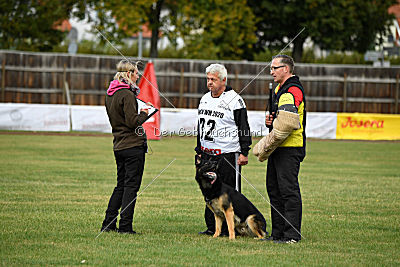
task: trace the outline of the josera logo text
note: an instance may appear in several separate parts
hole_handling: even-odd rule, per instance
[[[347,117],[347,120],[341,124],[341,128],[348,128],[346,127],[355,128],[362,128],[360,127],[367,128],[384,128],[384,120],[361,120],[357,121],[357,119],[353,119],[352,117]]]

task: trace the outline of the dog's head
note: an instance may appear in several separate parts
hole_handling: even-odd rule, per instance
[[[195,157],[196,173],[196,179],[200,186],[200,187],[205,188],[211,188],[213,185],[217,180],[218,176],[217,174],[218,162],[209,160],[205,160],[200,157],[200,156],[196,155]]]

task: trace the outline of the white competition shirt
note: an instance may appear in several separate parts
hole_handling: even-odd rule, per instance
[[[206,93],[201,99],[198,109],[198,133],[200,136],[200,142],[202,151],[212,155],[218,155],[223,153],[236,152],[240,152],[240,146],[237,126],[234,120],[234,115],[233,111],[237,109],[241,109],[246,107],[242,98],[233,90],[224,91],[219,97],[215,98],[211,96],[211,92]]]

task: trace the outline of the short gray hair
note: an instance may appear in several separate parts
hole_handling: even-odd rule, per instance
[[[294,72],[294,62],[293,58],[287,55],[283,54],[281,54],[274,56],[273,59],[278,58],[276,59],[280,59],[280,63],[287,65],[289,67],[289,71],[292,75]]]
[[[218,73],[218,76],[221,81],[224,79],[226,79],[225,84],[227,84],[227,71],[224,65],[220,64],[210,64],[206,69],[206,74],[211,73],[211,74],[215,74]]]

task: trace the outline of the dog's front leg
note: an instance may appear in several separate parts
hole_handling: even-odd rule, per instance
[[[225,215],[227,223],[229,235],[229,239],[235,239],[235,233],[234,216],[234,211],[232,205],[225,211]]]
[[[214,238],[220,236],[221,232],[222,224],[222,218],[219,217],[215,214],[214,213],[215,219],[215,232],[213,236]]]

